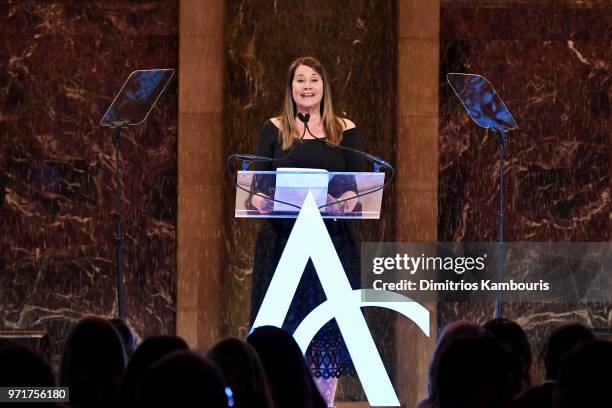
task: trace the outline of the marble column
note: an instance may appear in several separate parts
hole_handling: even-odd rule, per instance
[[[398,75],[397,98],[397,148],[396,152],[397,178],[395,182],[396,218],[395,236],[397,242],[433,242],[437,241],[438,175],[438,150],[439,100],[438,96],[439,80],[439,21],[440,5],[439,1],[400,0],[398,16]],[[431,335],[428,339],[415,325],[403,318],[398,318],[396,325],[396,376],[401,402],[406,406],[415,406],[425,395],[428,366],[437,330],[436,325],[435,303],[427,306],[431,313]]]
[[[219,297],[220,277],[224,256],[222,239],[224,162],[222,141],[224,62],[223,32],[224,26],[224,0],[201,1],[197,0],[181,0],[179,16],[179,110],[178,177],[177,292],[177,334],[185,339],[191,347],[209,347],[220,338],[220,301]]]

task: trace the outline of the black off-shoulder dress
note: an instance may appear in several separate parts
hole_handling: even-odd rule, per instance
[[[295,221],[291,219],[267,219],[263,223],[256,242],[253,271],[251,305],[251,324],[253,323],[287,241]],[[279,167],[312,168],[324,169],[331,172],[356,172],[365,170],[365,162],[358,154],[330,146],[316,139],[309,139],[300,141],[289,157],[272,163],[258,163],[253,169],[274,171]],[[354,368],[336,323],[334,319],[321,329],[309,347],[306,357],[315,377],[320,378],[338,377],[347,373],[354,373]],[[284,323],[282,327],[293,333],[305,316],[326,299],[311,261],[309,260]],[[358,248],[350,227],[350,221],[325,219],[325,224],[351,285],[356,290],[359,286],[360,264]],[[288,151],[283,151],[279,136],[279,129],[269,120],[260,129],[257,155],[277,158],[284,157]],[[355,180],[344,177],[340,180],[330,180],[328,193],[337,198],[346,191],[357,191]],[[358,129],[354,128],[344,131],[340,145],[356,149],[360,148]],[[255,182],[254,191],[264,193],[272,197],[274,186]]]

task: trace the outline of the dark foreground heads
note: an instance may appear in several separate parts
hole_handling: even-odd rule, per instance
[[[137,391],[137,407],[145,408],[187,407],[226,408],[234,406],[231,390],[225,385],[220,372],[212,362],[191,351],[176,351],[159,360],[144,374]]]
[[[276,408],[326,408],[326,404],[317,389],[309,369],[299,347],[291,334],[282,329],[270,326],[264,326],[256,329],[248,336],[247,341],[255,348],[262,362],[268,381]]]

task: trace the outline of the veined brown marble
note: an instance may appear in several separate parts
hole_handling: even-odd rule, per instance
[[[101,117],[126,78],[135,69],[176,67],[178,63],[178,1],[125,2],[3,1],[0,5],[0,230],[0,327],[7,329],[44,329],[50,332],[52,352],[57,358],[67,333],[76,321],[87,315],[116,317],[114,230],[114,150],[111,131],[98,125]],[[122,210],[126,237],[125,263],[127,318],[140,337],[174,332],[176,191],[177,85],[176,79],[166,91],[144,125],[123,132],[121,165],[123,188]]]
[[[608,2],[541,2],[532,5],[517,1],[465,2],[444,1],[441,12],[441,42],[439,236],[440,241],[493,241],[497,238],[498,182],[499,163],[495,135],[473,124],[445,81],[446,72],[479,73],[490,80],[515,117],[519,128],[510,132],[505,154],[506,241],[608,242],[611,238],[611,159],[610,106],[612,75],[612,5]],[[539,352],[553,325],[565,319],[578,320],[597,329],[609,330],[612,326],[610,305],[559,305],[522,303],[505,305],[505,315],[523,324],[533,342],[535,353]],[[463,305],[440,305],[440,326],[459,317],[485,321],[494,316],[494,305],[487,304],[470,307]]]

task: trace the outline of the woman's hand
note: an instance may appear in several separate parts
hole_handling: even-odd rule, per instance
[[[341,214],[348,213],[353,211],[358,202],[357,194],[351,191],[347,191],[337,198],[334,197],[328,194],[327,199],[327,204],[326,211],[333,214]],[[340,201],[345,200],[347,201]]]
[[[261,213],[269,213],[273,211],[273,202],[268,195],[261,193],[256,194],[251,197],[251,204]]]
[[[352,212],[359,201],[355,192],[351,191],[347,191],[341,195],[338,199],[339,200],[343,200],[347,199],[349,200],[343,202],[346,204],[345,212]]]

